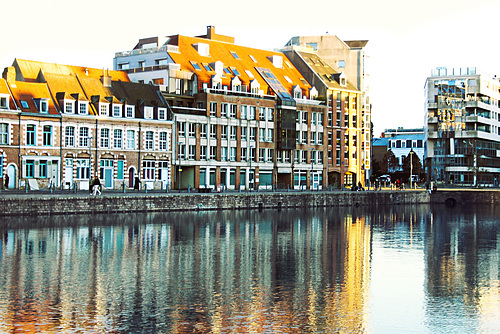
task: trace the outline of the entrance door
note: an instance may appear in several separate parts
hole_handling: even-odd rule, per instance
[[[64,175],[64,185],[65,189],[69,189],[72,188],[73,184],[73,159],[66,159],[66,165]]]
[[[14,189],[15,188],[16,180],[16,170],[14,166],[13,165],[9,165],[7,169],[7,173],[9,178],[8,188],[10,189]]]
[[[129,170],[129,188],[133,188],[134,186],[135,172],[135,168],[133,167],[132,166]]]
[[[105,169],[104,167],[104,186],[107,188],[112,188],[113,186],[113,168],[106,167]]]

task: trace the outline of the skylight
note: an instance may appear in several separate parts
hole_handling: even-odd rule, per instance
[[[237,76],[240,76],[240,74],[238,70],[234,67],[231,67],[232,72]]]
[[[193,66],[195,70],[201,70],[201,68],[197,62],[191,61],[191,65]]]
[[[207,71],[213,71],[213,70],[210,66],[210,65],[206,63],[202,63],[202,65],[205,69]]]
[[[249,56],[253,62],[257,63],[257,61],[253,55],[249,55]]]
[[[23,108],[29,108],[29,106],[27,102],[28,101],[22,100],[20,101]]]
[[[235,59],[240,60],[240,58],[236,52],[232,51],[230,51],[231,54]]]

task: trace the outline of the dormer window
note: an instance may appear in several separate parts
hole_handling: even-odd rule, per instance
[[[48,99],[34,99],[35,103],[37,106],[40,113],[48,113],[49,108]]]
[[[154,108],[149,106],[145,106],[144,109],[144,118],[147,119],[153,119],[153,112]]]
[[[210,56],[209,48],[209,44],[203,43],[195,43],[197,44],[193,44],[193,46],[198,52],[200,56],[204,56],[206,57]]]
[[[78,113],[82,115],[87,115],[88,113],[88,102],[84,101],[80,101],[78,104]]]
[[[220,90],[222,87],[222,82],[221,77],[217,76],[214,75],[212,78],[212,88]]]
[[[113,117],[120,117],[122,116],[121,109],[121,105],[113,105]]]
[[[314,99],[316,99],[318,96],[318,92],[316,88],[314,87],[310,89],[309,94],[311,100]]]
[[[126,117],[127,118],[134,118],[135,116],[135,107],[131,105],[126,105],[125,109]]]
[[[73,114],[74,112],[74,101],[67,101],[67,99],[64,103],[64,112],[66,113]]]
[[[301,88],[297,85],[298,86],[295,86],[293,90],[293,94],[294,98],[299,99],[303,98],[302,97],[302,92]]]
[[[269,57],[268,58],[276,68],[282,68],[283,66],[283,58],[282,56],[274,55]]]
[[[158,119],[161,120],[166,120],[166,108],[158,108]]]
[[[235,76],[231,82],[231,90],[234,91],[241,91],[241,82],[239,78]]]
[[[6,96],[0,96],[0,108],[5,109],[9,109],[9,99],[8,95],[4,95]]]
[[[99,106],[99,112],[100,116],[108,116],[108,106],[110,106],[106,103],[100,103]]]
[[[250,90],[252,94],[257,94],[259,93],[260,85],[258,81],[256,80],[252,80],[250,83]]]

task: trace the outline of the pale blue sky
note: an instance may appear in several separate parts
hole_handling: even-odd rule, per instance
[[[207,25],[215,25],[217,33],[234,36],[238,45],[267,49],[282,47],[292,36],[329,34],[338,36],[343,40],[368,39],[369,67],[375,136],[386,128],[423,126],[424,111],[423,88],[430,71],[437,66],[474,66],[493,74],[500,74],[499,43],[495,37],[499,28],[500,1],[490,0],[467,1],[463,0],[422,0],[418,2],[387,0],[374,1],[370,0],[338,1],[325,0],[311,1],[309,6],[288,1],[264,1],[238,2],[226,0],[173,2],[153,0],[133,1],[128,0],[116,1],[18,0],[2,4],[2,47],[0,53],[0,68],[10,66],[15,58],[20,58],[100,68],[111,68],[114,53],[131,49],[140,38],[162,35],[181,34],[191,36],[205,34]]]

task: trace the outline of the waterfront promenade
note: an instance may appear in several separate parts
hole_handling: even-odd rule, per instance
[[[387,206],[413,204],[444,204],[451,207],[459,205],[489,204],[500,203],[500,189],[482,189],[456,188],[440,189],[431,195],[424,188],[408,190],[393,190],[389,188],[384,188],[380,190],[352,191],[348,190],[294,191],[229,191],[218,193],[200,193],[195,190],[190,192],[184,191],[161,192],[157,191],[103,191],[102,195],[94,196],[85,191],[73,192],[59,190],[52,192],[46,190],[27,192],[20,190],[9,190],[0,192],[0,216],[19,215],[38,215],[123,212],[176,211],[224,210],[247,209],[274,209],[306,207],[353,206]]]

